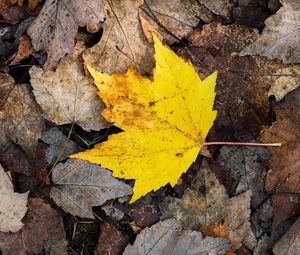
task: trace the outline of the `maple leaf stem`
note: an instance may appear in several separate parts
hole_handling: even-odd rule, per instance
[[[260,143],[242,142],[208,142],[203,144],[207,146],[212,145],[221,145],[238,146],[250,146],[267,147],[279,147],[283,144],[279,143]]]

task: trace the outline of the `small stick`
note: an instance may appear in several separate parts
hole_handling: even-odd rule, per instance
[[[283,144],[279,143],[256,143],[240,142],[208,142],[203,144],[207,146],[212,145],[221,145],[238,146],[250,146],[267,147],[279,147]]]

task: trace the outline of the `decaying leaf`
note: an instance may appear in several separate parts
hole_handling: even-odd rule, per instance
[[[31,42],[29,38],[26,34],[23,34],[19,39],[20,43],[18,47],[18,50],[14,58],[11,63],[13,65],[28,57],[33,51],[33,46],[32,48]]]
[[[28,154],[33,155],[35,151],[38,141],[41,135],[41,131],[44,124],[40,109],[33,96],[30,88],[28,84],[12,84],[9,82],[0,83],[0,95],[5,94],[4,99],[1,99],[2,104],[0,110],[0,145],[3,146],[9,142],[14,142],[22,146],[22,147]]]
[[[104,21],[104,15],[102,7],[102,1],[98,0],[85,0],[81,1],[63,0],[47,0],[44,5],[40,13],[28,30],[28,35],[32,38],[32,43],[36,51],[44,49],[48,52],[48,58],[44,66],[44,70],[53,69],[61,58],[67,53],[72,53],[74,49],[74,40],[79,26],[92,25]]]
[[[67,156],[73,153],[80,151],[80,150],[79,146],[74,142],[75,141],[69,140],[65,146],[65,144],[67,140],[67,137],[56,127],[55,127],[43,132],[42,135],[41,140],[45,143],[47,147],[45,150],[45,154],[48,165],[52,165],[55,161],[59,155],[62,149],[64,148],[64,150],[60,160],[63,160],[67,158]]]
[[[192,189],[186,189],[184,196],[180,199],[172,197],[168,197],[160,206],[163,218],[175,217],[186,229],[201,229],[206,232],[215,224],[222,224],[226,218],[228,222],[227,226],[228,232],[228,236],[233,250],[238,249],[246,235],[250,232],[250,204],[251,192],[249,191],[243,193],[238,196],[229,198],[225,190],[224,186],[219,183],[214,174],[210,171],[208,167],[203,165],[197,174],[197,176],[192,184]]]
[[[111,255],[123,254],[123,252],[130,240],[128,236],[127,236],[121,232],[112,224],[106,223],[104,223],[100,225],[100,234],[99,239],[94,255],[106,255],[113,254]]]
[[[147,73],[151,71],[153,67],[152,48],[145,38],[138,19],[138,8],[143,2],[143,0],[124,0],[120,1],[104,0],[104,7],[106,15],[106,20],[103,26],[103,34],[100,42],[93,47],[87,50],[83,55],[84,60],[96,69],[110,74],[115,73],[122,73],[126,72],[128,67],[132,67],[142,73]]]
[[[218,15],[226,16],[230,16],[231,14],[232,9],[234,5],[234,1],[230,0],[216,0],[212,1],[208,0],[198,0],[197,2],[203,5],[208,9],[214,13]]]
[[[0,232],[17,232],[25,225],[20,221],[24,217],[27,210],[27,201],[29,192],[23,193],[24,194],[15,193],[11,177],[10,172],[5,172],[1,165],[0,166],[0,224]]]
[[[98,72],[89,65],[88,68],[93,77],[100,91],[100,95],[107,107],[102,114],[108,120],[125,131],[109,137],[108,141],[96,145],[94,149],[72,155],[71,157],[90,161],[113,171],[113,176],[128,179],[135,179],[134,193],[130,202],[133,202],[153,190],[155,191],[169,183],[174,187],[182,173],[186,172],[191,163],[195,160],[216,117],[217,112],[212,110],[215,94],[214,90],[217,73],[215,72],[202,81],[190,62],[186,62],[165,46],[154,35],[156,66],[153,81],[149,80],[130,68],[126,74],[118,74],[110,75]]]
[[[76,56],[69,55],[61,60],[55,72],[50,70],[45,72],[40,68],[33,66],[30,70],[31,84],[34,89],[33,92],[37,101],[41,106],[46,114],[47,119],[52,121],[59,125],[68,124],[73,122],[77,124],[87,131],[91,130],[99,130],[108,126],[108,123],[103,118],[100,113],[104,106],[103,104],[97,95],[96,89],[93,85],[92,80],[86,77],[81,63],[79,61]]]
[[[250,189],[252,192],[251,201],[251,205],[255,208],[259,205],[266,199],[267,195],[264,189],[264,183],[266,174],[266,170],[264,164],[264,160],[268,159],[270,155],[266,148],[246,147],[233,147],[227,146],[220,148],[220,153],[216,159],[222,167],[222,171],[230,171],[234,179],[233,187],[236,189],[232,191],[235,196]]]
[[[277,101],[279,101],[290,92],[294,90],[300,86],[300,65],[294,65],[280,69],[270,76],[269,77],[272,83],[271,87],[268,93],[268,96],[274,95],[275,96]],[[299,39],[300,41],[300,36]]]
[[[252,134],[257,134],[268,121],[269,106],[268,95],[268,91],[273,82],[268,78],[280,69],[285,67],[285,65],[274,61],[270,61],[265,58],[259,56],[249,57],[240,57],[236,54],[245,46],[257,38],[258,33],[254,30],[243,26],[239,26],[234,24],[225,26],[220,24],[212,23],[204,26],[201,32],[195,31],[189,36],[190,40],[195,47],[190,50],[195,63],[199,68],[200,72],[200,76],[204,77],[209,74],[212,70],[218,70],[219,83],[216,89],[217,97],[215,107],[218,113],[211,135],[215,141],[230,141],[238,139],[248,140],[256,138]]]
[[[123,254],[126,255],[162,255],[169,254],[180,255],[184,254],[189,255],[197,254],[218,255],[224,255],[229,248],[228,242],[222,238],[215,238],[209,237],[203,238],[201,232],[191,231],[187,230],[183,231],[179,223],[174,219],[167,219],[169,220],[162,221],[154,225],[150,228],[145,228],[137,237],[133,245],[128,245]]]
[[[9,74],[0,72],[0,111],[2,111],[4,105],[9,96],[12,91],[13,90],[15,81],[14,80]]]
[[[296,255],[300,254],[300,231],[299,233],[300,225],[300,218],[299,218],[288,231],[273,247],[273,251],[275,255]]]
[[[282,0],[280,1],[283,5],[276,14],[268,18],[265,22],[266,26],[263,31],[259,39],[255,42],[246,48],[240,53],[242,56],[247,55],[252,55],[259,54],[267,57],[270,59],[281,59],[285,63],[300,63],[300,29],[299,31],[300,23],[300,4],[298,0]]]
[[[16,233],[0,233],[0,250],[5,254],[16,254],[20,255],[33,254],[37,254],[41,253],[44,248],[49,247],[49,244],[54,245],[62,242],[60,241],[65,240],[65,232],[63,223],[62,219],[57,212],[50,205],[45,203],[42,199],[36,198],[30,198],[28,201],[28,210],[23,220],[24,226],[20,232]]]
[[[182,1],[180,0],[175,0],[171,1],[165,0],[145,0],[142,6],[140,6],[140,10],[139,14],[143,31],[148,41],[152,43],[152,33],[154,32],[162,38],[164,42],[168,42],[169,45],[187,36],[199,22],[200,18],[209,21],[212,19],[211,15],[208,10],[195,1],[191,0]]]
[[[111,176],[111,172],[96,165],[90,164],[84,161],[74,159],[70,159],[65,163],[61,163],[56,166],[52,174],[52,178],[54,186],[51,190],[51,196],[58,206],[62,207],[65,211],[77,216],[85,218],[94,218],[92,210],[92,206],[100,206],[108,200],[126,196],[132,194],[132,188],[128,185],[115,179]]]

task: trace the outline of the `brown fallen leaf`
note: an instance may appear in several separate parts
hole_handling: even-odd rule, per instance
[[[0,85],[1,104],[0,113],[0,145],[3,146],[9,142],[20,144],[27,154],[33,156],[39,139],[41,135],[41,131],[44,125],[44,121],[41,115],[42,112],[39,106],[36,102],[34,98],[29,85],[27,84],[12,84],[4,80],[3,84],[1,80]]]
[[[122,73],[126,72],[129,66],[143,74],[148,73],[153,69],[154,62],[153,57],[153,48],[147,41],[143,33],[138,17],[138,8],[143,2],[143,0],[127,0],[117,1],[107,0],[103,2],[106,15],[106,20],[103,26],[103,34],[100,42],[91,48],[86,50],[83,56],[84,60],[96,69],[109,74],[116,73]]]
[[[77,1],[65,0],[47,0],[44,5],[39,15],[28,29],[28,35],[32,38],[32,43],[36,51],[45,49],[48,55],[48,58],[43,68],[47,70],[55,68],[59,60],[67,53],[72,53],[74,50],[74,41],[79,26],[92,25],[104,21],[104,15],[102,7],[102,1],[92,0]]]
[[[32,48],[31,42],[29,38],[26,34],[23,34],[19,39],[20,43],[18,47],[18,50],[14,58],[11,63],[13,65],[30,56],[33,51],[33,46]]]
[[[24,0],[2,0],[0,3],[0,9],[4,9],[14,4],[17,4],[21,6],[23,5]]]
[[[105,223],[104,223],[100,225],[100,234],[98,243],[96,249],[94,253],[96,255],[122,255],[125,248],[129,242],[130,241],[129,237],[124,234],[117,229],[113,224]]]
[[[62,218],[58,215],[57,211],[53,209],[50,205],[45,203],[42,199],[36,198],[31,198],[28,202],[28,211],[23,220],[24,226],[20,232],[16,233],[0,233],[0,248],[4,254],[13,254],[24,255],[30,253],[39,253],[50,243],[54,244],[61,241],[61,240],[65,239],[65,232],[63,223]]]
[[[244,26],[232,25],[223,26],[223,25],[213,23],[204,26],[202,32],[197,32],[191,33],[189,39],[194,47],[191,47],[189,53],[193,61],[199,68],[201,77],[205,77],[210,72],[214,70],[218,70],[218,85],[216,89],[217,96],[215,107],[218,111],[217,119],[214,124],[214,128],[210,134],[214,140],[247,140],[254,139],[255,134],[268,122],[269,105],[268,96],[268,92],[272,82],[269,77],[279,69],[285,67],[285,65],[271,61],[261,57],[240,57],[237,55],[242,45],[249,43],[257,37],[257,32]]]
[[[51,196],[58,206],[62,207],[63,210],[77,216],[84,218],[94,218],[92,210],[92,207],[101,205],[108,200],[126,196],[132,194],[132,187],[113,178],[111,172],[96,165],[93,165],[81,160],[70,159],[65,163],[61,163],[57,165],[52,173],[52,178],[54,186],[51,190]]]
[[[273,249],[273,253],[276,255],[299,255],[300,253],[300,231],[299,233],[300,225],[300,218],[299,218],[288,231],[274,246]]]
[[[235,250],[239,248],[243,239],[250,231],[250,205],[251,191],[245,192],[235,197],[229,198],[223,185],[220,184],[213,173],[209,169],[206,165],[203,165],[197,175],[192,184],[192,189],[187,189],[181,199],[169,197],[161,203],[160,207],[163,219],[173,217],[179,221],[186,229],[202,229],[205,231],[213,225],[216,224],[222,224],[226,218],[228,221],[228,231],[232,249]]]
[[[263,27],[265,19],[270,16],[270,12],[267,5],[273,0],[265,1],[261,1],[243,0],[239,0],[235,6],[234,7],[232,13],[233,18],[237,23],[248,26],[249,27]]]
[[[137,227],[143,228],[148,227],[158,222],[159,220],[159,214],[160,214],[158,205],[154,202],[156,201],[151,201],[151,203],[147,204],[143,202],[138,201],[132,204],[119,204],[121,205],[116,204],[115,207],[120,210],[126,215],[128,216],[134,221],[134,225],[139,226]]]
[[[19,22],[23,15],[23,9],[21,6],[17,5],[12,5],[4,9],[1,9],[0,7],[0,22],[2,22],[10,24],[15,24]]]
[[[277,121],[273,123],[270,128],[265,128],[260,136],[260,141],[265,142],[277,141],[282,143],[282,147],[275,149],[270,147],[271,157],[267,162],[267,166],[269,169],[265,185],[265,189],[272,194],[273,213],[274,213],[273,223],[272,227],[274,229],[282,222],[299,214],[300,202],[299,203],[300,191],[300,175],[299,171],[300,161],[300,145],[299,141],[300,123],[300,113],[299,96],[300,90],[298,89],[289,94],[279,103],[274,108],[276,113]],[[285,206],[282,206],[283,202]]]
[[[229,248],[228,242],[222,238],[215,238],[209,237],[203,238],[201,232],[191,231],[189,230],[183,231],[179,223],[174,219],[168,219],[164,221],[161,221],[149,228],[145,228],[137,237],[133,245],[128,245],[123,254],[126,255],[142,255],[140,254],[159,255],[172,254],[176,255],[189,254],[201,254],[201,253],[209,255],[223,255]]]
[[[162,38],[164,42],[171,44],[187,36],[199,22],[201,18],[209,22],[212,20],[212,14],[205,8],[201,5],[195,1],[191,0],[185,1],[175,0],[171,2],[167,0],[146,0],[140,7],[139,15],[143,31],[148,41],[152,43],[152,33],[155,32],[155,34]]]
[[[239,54],[242,56],[249,55],[253,55],[257,54],[268,57],[270,59],[279,59],[283,61],[283,63],[300,63],[300,32],[299,28],[300,24],[300,4],[298,0],[282,0],[280,1],[283,5],[276,14],[268,18],[265,22],[266,26],[263,31],[258,40],[247,47]]]
[[[97,94],[97,90],[93,83],[92,79],[86,77],[83,67],[75,55],[68,55],[61,60],[55,72],[50,70],[46,72],[41,68],[34,66],[30,69],[31,84],[34,89],[33,92],[37,101],[41,106],[46,114],[46,118],[60,125],[71,123],[77,124],[87,131],[91,130],[99,130],[109,126],[108,124],[101,115],[101,111],[104,109],[104,105]]]
[[[5,172],[1,165],[0,166],[0,224],[0,232],[18,232],[24,225],[20,220],[24,217],[27,210],[27,201],[29,192],[23,193],[24,194],[15,193],[11,177],[10,172]]]

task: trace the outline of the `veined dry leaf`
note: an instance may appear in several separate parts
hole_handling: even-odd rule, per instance
[[[288,231],[273,247],[273,251],[275,255],[299,255],[300,253],[300,231],[299,233],[300,225],[300,218],[299,218]]]
[[[164,42],[168,42],[169,45],[175,42],[179,39],[181,39],[187,36],[199,22],[201,18],[211,22],[212,14],[208,10],[194,0],[187,0],[183,1],[179,0],[175,0],[171,1],[167,0],[145,0],[142,6],[140,6],[140,10],[139,14],[143,30],[146,37],[149,42],[152,42],[152,33],[154,32],[162,38]]]
[[[222,224],[225,219],[227,220],[228,224],[227,223],[228,238],[231,243],[231,248],[234,250],[238,249],[246,235],[250,232],[250,204],[251,192],[247,191],[235,197],[229,198],[223,185],[221,185],[214,175],[204,163],[193,182],[191,189],[187,189],[181,199],[169,197],[161,203],[160,207],[163,218],[167,218],[174,217],[180,222],[185,229],[202,229],[205,233],[216,224]]]
[[[103,26],[103,34],[100,42],[93,47],[85,51],[83,55],[84,60],[96,69],[105,72],[109,74],[126,72],[129,65],[142,73],[147,73],[151,71],[153,67],[152,48],[144,36],[138,17],[138,8],[143,2],[143,0],[104,0],[104,7],[106,15],[106,20]]]
[[[234,6],[234,1],[232,0],[216,0],[212,1],[208,0],[198,0],[197,2],[203,5],[208,9],[218,15],[225,16],[230,16],[231,14],[232,9]]]
[[[44,5],[40,13],[28,30],[28,35],[32,38],[32,43],[36,51],[45,49],[48,55],[48,58],[44,66],[44,70],[52,69],[56,66],[59,60],[67,53],[72,53],[74,49],[74,40],[79,26],[92,25],[104,21],[104,15],[102,7],[102,0],[81,0],[83,1],[75,0],[47,0]]]
[[[29,85],[27,84],[15,84],[6,81],[0,83],[1,108],[0,109],[0,146],[3,146],[9,142],[14,142],[22,146],[23,149],[30,155],[34,155],[35,150],[38,143],[44,123],[44,121],[41,115],[42,112],[39,106],[36,102],[34,98]]]
[[[0,107],[0,111],[1,111],[6,101],[10,95],[10,94],[12,91],[13,90],[15,81],[14,80],[9,74],[0,72]]]
[[[9,172],[5,172],[0,164],[0,232],[17,232],[25,225],[20,221],[24,217],[27,210],[27,201],[29,192],[21,194],[14,192],[14,188],[12,182],[11,176]]]
[[[214,91],[217,73],[215,72],[204,80],[200,80],[191,63],[186,62],[165,46],[154,35],[156,66],[153,81],[149,80],[130,68],[126,74],[118,74],[110,75],[98,72],[88,65],[88,68],[100,90],[100,94],[107,107],[102,113],[105,118],[126,132],[109,136],[108,141],[96,145],[94,149],[73,155],[70,157],[82,159],[99,164],[103,167],[113,171],[113,176],[128,179],[135,179],[134,192],[131,203],[153,190],[155,191],[169,183],[174,187],[182,173],[186,172],[191,163],[195,160],[216,117],[217,112],[212,110],[215,96]]]
[[[248,55],[253,55],[257,54],[268,57],[270,59],[281,59],[285,63],[300,63],[300,4],[299,0],[282,0],[280,1],[283,5],[276,14],[268,18],[265,22],[266,26],[263,31],[259,39],[255,42],[249,46],[244,49],[240,54],[241,56]]]
[[[23,220],[24,226],[20,232],[16,233],[0,233],[0,250],[5,254],[16,254],[20,255],[35,254],[40,254],[44,248],[48,248],[50,243],[53,247],[59,244],[65,239],[65,232],[62,217],[50,205],[45,203],[42,199],[36,198],[30,198],[28,201],[28,210]],[[64,253],[60,253],[60,255]]]
[[[100,113],[104,106],[103,104],[97,95],[97,91],[93,84],[92,80],[86,77],[81,63],[75,56],[69,55],[61,60],[55,72],[50,70],[45,73],[42,68],[40,68],[33,66],[29,71],[31,78],[31,84],[34,89],[33,92],[37,101],[41,106],[46,114],[46,118],[60,125],[71,123],[77,124],[87,131],[91,130],[99,130],[103,128],[108,127],[108,123],[104,120]]]
[[[264,183],[266,174],[266,170],[263,161],[268,159],[270,156],[270,154],[266,148],[244,147],[243,146],[237,147],[225,146],[220,149],[220,152],[216,160],[217,160],[222,167],[222,172],[231,171],[234,181],[233,187],[235,187],[235,190],[232,190],[234,195],[237,195],[250,189],[252,192],[251,201],[251,205],[255,208],[258,206],[266,199],[267,195],[264,189]]]
[[[280,101],[283,98],[290,92],[294,90],[300,86],[300,65],[291,65],[291,66],[279,69],[273,74],[268,77],[271,80],[272,84],[270,89],[268,93],[268,96],[274,95],[276,97],[276,101]],[[299,39],[300,41],[300,36]]]
[[[77,216],[84,218],[94,218],[92,210],[92,206],[100,206],[108,200],[126,196],[132,194],[132,188],[128,185],[115,179],[111,176],[111,172],[96,165],[90,164],[84,161],[74,159],[70,159],[65,163],[61,163],[57,165],[52,173],[52,178],[54,186],[51,190],[51,196],[58,206],[62,207],[65,211]]]
[[[209,237],[203,238],[201,232],[191,231],[183,231],[179,223],[174,219],[167,219],[169,220],[161,221],[149,228],[145,228],[137,237],[133,245],[128,245],[123,254],[126,255],[162,255],[169,254],[180,255],[184,254],[189,255],[203,254],[212,255],[224,255],[229,248],[228,242],[222,238],[215,238]]]
[[[67,136],[66,136],[56,127],[55,127],[43,132],[42,135],[41,140],[45,143],[47,147],[45,150],[45,156],[48,164],[51,165],[53,164],[59,155],[62,149],[64,148],[63,154],[62,154],[60,159],[61,161],[67,158],[67,156],[73,153],[80,151],[80,147],[73,141],[69,140],[65,146],[65,144],[67,140]]]

